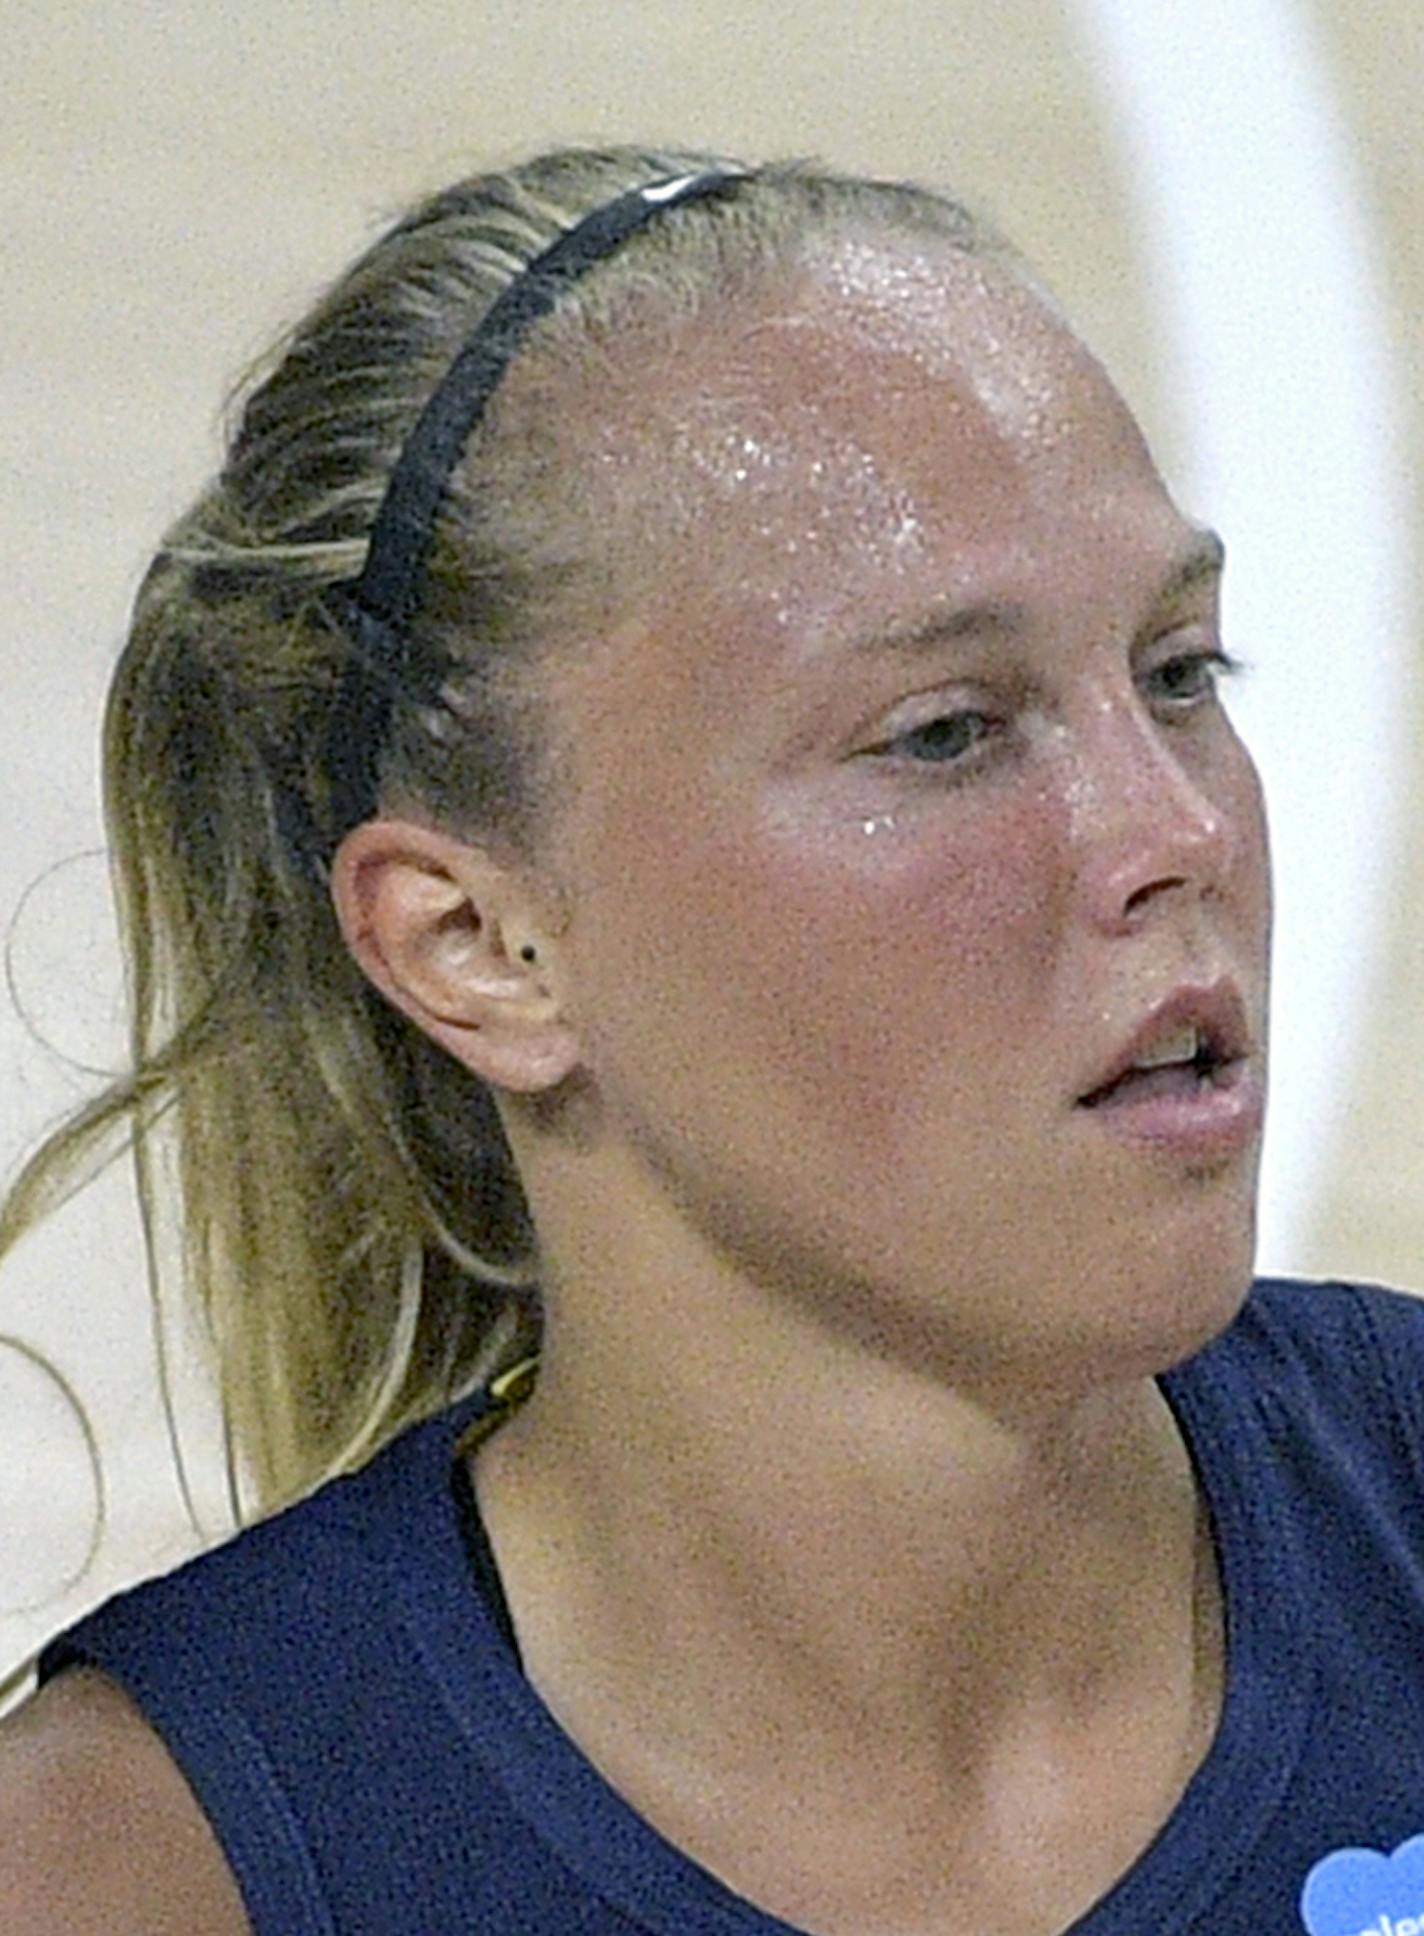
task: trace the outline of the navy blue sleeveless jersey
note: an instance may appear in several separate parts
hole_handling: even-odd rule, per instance
[[[365,1469],[162,1578],[117,1597],[45,1649],[42,1679],[76,1662],[98,1666],[128,1689],[174,1754],[224,1845],[258,1936],[795,1936],[663,1838],[609,1786],[539,1701],[501,1623],[497,1580],[471,1562],[470,1494],[454,1446],[484,1404],[473,1398],[406,1434]],[[1227,1667],[1222,1721],[1212,1749],[1151,1846],[1071,1933],[1086,1936],[1424,1936],[1424,1302],[1379,1289],[1260,1281],[1231,1329],[1159,1382],[1183,1430],[1208,1498],[1226,1593]]]

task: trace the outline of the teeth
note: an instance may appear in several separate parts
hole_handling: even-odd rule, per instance
[[[1147,1070],[1170,1063],[1186,1062],[1196,1059],[1201,1043],[1200,1030],[1194,1025],[1182,1028],[1137,1059],[1133,1066],[1137,1070]]]

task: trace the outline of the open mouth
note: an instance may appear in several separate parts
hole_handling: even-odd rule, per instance
[[[1148,1067],[1133,1067],[1079,1099],[1082,1106],[1093,1108],[1143,1101],[1159,1096],[1192,1097],[1207,1089],[1225,1086],[1231,1070],[1239,1066],[1242,1058],[1229,1056],[1222,1047],[1209,1038],[1204,1038],[1191,1055],[1158,1063]]]

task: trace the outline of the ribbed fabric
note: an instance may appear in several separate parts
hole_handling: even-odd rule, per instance
[[[501,1628],[492,1558],[482,1585],[463,1537],[452,1473],[455,1442],[482,1409],[475,1399],[406,1435],[363,1471],[171,1574],[113,1600],[45,1650],[42,1678],[83,1661],[121,1681],[164,1737],[212,1821],[240,1884],[256,1936],[628,1936],[795,1936],[661,1837],[606,1782],[544,1707]],[[1162,1381],[1205,1487],[1223,1570],[1228,1634],[1226,1704],[1215,1745],[1158,1837],[1071,1936],[1376,1936],[1424,1913],[1424,1861],[1362,1862],[1358,1850],[1390,1851],[1424,1830],[1424,1306],[1383,1290],[1263,1281],[1230,1331]]]

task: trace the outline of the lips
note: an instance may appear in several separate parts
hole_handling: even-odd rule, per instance
[[[1246,1056],[1251,1046],[1245,1003],[1237,983],[1227,977],[1211,983],[1181,984],[1143,1016],[1117,1050],[1107,1057],[1079,1091],[1077,1099],[1084,1106],[1094,1106],[1119,1083],[1151,1061],[1155,1052],[1188,1029],[1196,1029],[1200,1043],[1193,1063],[1198,1070],[1209,1074]]]

